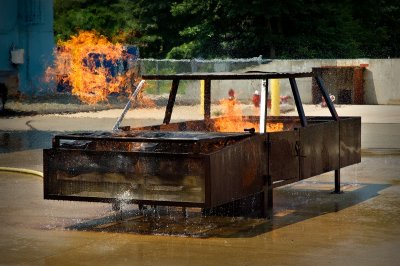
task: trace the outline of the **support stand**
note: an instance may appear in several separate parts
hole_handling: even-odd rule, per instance
[[[342,190],[341,192],[340,185],[340,169],[336,169],[338,170],[335,170],[335,179],[334,181],[335,185],[334,192],[333,190],[332,194],[340,194],[344,192]]]

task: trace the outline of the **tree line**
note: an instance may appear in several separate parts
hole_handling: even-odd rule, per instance
[[[150,58],[171,58],[175,59],[192,58],[247,58],[261,55],[265,58],[293,59],[302,58],[375,58],[400,57],[400,0],[345,0],[341,1],[315,0],[289,0],[283,1],[261,0],[136,0],[54,0],[54,30],[56,40],[66,40],[81,30],[95,30],[113,41],[137,45],[140,49],[141,57]]]

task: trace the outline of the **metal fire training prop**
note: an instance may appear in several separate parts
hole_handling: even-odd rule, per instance
[[[340,168],[361,162],[361,117],[339,117],[336,111],[322,80],[315,73],[275,73],[253,72],[251,73],[199,73],[164,75],[142,75],[144,80],[171,80],[172,82],[163,124],[138,128],[124,127],[117,131],[119,123],[112,132],[91,132],[54,136],[52,149],[44,149],[44,199],[120,203],[120,201],[137,204],[141,208],[146,205],[157,206],[200,207],[204,215],[222,215],[270,217],[273,203],[273,188],[292,183],[334,170],[334,193],[340,193]],[[262,133],[243,128],[243,132],[218,132],[217,124],[224,118],[211,116],[211,80],[260,80],[268,84],[268,79],[288,79],[292,90],[297,110],[299,116],[267,116],[266,105],[263,120],[266,124],[281,123],[283,131]],[[204,119],[199,120],[170,123],[180,80],[204,80]],[[329,117],[306,117],[296,82],[296,78],[315,78],[331,114]],[[261,119],[257,116],[242,116],[241,120],[257,124]],[[142,80],[131,97],[130,103],[143,84]],[[265,98],[268,94],[268,87],[263,92]]]

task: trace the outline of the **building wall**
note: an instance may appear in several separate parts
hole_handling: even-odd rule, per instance
[[[307,72],[311,71],[313,67],[332,66],[354,66],[367,65],[364,74],[364,104],[400,104],[400,59],[329,59],[331,60],[318,59],[314,60],[274,60],[269,64],[261,65],[253,69],[264,71],[287,72],[285,71],[303,72]],[[307,78],[299,79],[297,81],[301,96],[304,103],[312,103],[311,86],[311,79]],[[281,81],[281,94],[290,93],[290,84],[286,81]]]
[[[19,85],[18,89],[21,93],[29,95],[36,95],[47,91],[48,84],[43,82],[44,72],[52,58],[52,54],[54,46],[53,19],[53,0],[17,0],[15,1],[2,1],[0,12],[0,71],[2,80],[9,79],[9,75],[16,75]],[[23,49],[24,55],[22,64],[13,64],[10,59],[10,51],[14,49]]]
[[[363,100],[364,104],[400,104],[400,59],[306,59],[302,60],[265,60],[261,63],[245,68],[232,70],[237,72],[254,71],[277,72],[311,72],[313,67],[339,66],[365,66],[363,81],[364,91]],[[242,101],[250,101],[255,90],[260,90],[261,81],[257,80],[240,80],[228,81],[212,81],[212,101],[217,101],[228,96],[229,89],[234,89],[236,92],[236,97]],[[200,82],[194,81],[182,83],[180,87],[184,86],[185,93],[180,96],[182,100],[192,102],[200,102]],[[312,82],[311,78],[298,78],[296,80],[303,103],[312,103]],[[231,71],[231,65],[235,63],[230,60],[218,62],[218,67],[214,67],[214,72],[225,71]],[[291,95],[291,88],[288,80],[281,80],[280,84],[281,90],[281,95]],[[160,60],[164,66],[171,66],[172,61],[164,60]],[[197,70],[188,69],[183,72],[192,72]],[[178,64],[180,60],[174,60],[172,64]],[[200,72],[205,70],[199,70]]]
[[[262,71],[277,72],[311,72],[313,67],[332,66],[349,66],[351,65],[358,66],[365,61],[357,60],[351,60],[351,62],[347,60],[325,59],[317,59],[313,60],[273,60],[270,64],[262,65],[255,69]],[[296,80],[303,103],[312,103],[312,93],[311,86],[312,82],[311,78],[300,78]],[[281,95],[291,95],[291,90],[289,82],[286,80],[282,80],[280,84],[281,84]]]

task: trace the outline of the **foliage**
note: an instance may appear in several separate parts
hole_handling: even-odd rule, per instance
[[[56,38],[64,40],[81,29],[93,29],[116,41],[139,45],[142,57],[165,58],[214,58],[253,57],[261,55],[265,58],[344,58],[367,57],[400,57],[400,2],[396,0],[345,0],[341,1],[291,0],[284,1],[262,0],[202,0],[155,0],[151,1],[139,0],[135,1],[123,0],[55,0],[55,28]]]

